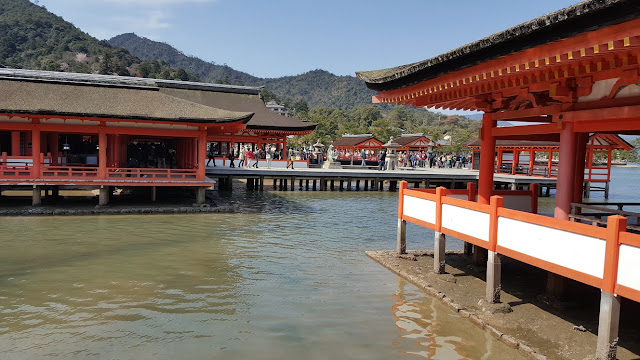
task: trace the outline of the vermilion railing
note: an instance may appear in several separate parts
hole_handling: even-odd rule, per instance
[[[610,168],[605,166],[606,167],[596,167],[594,166],[589,168],[585,168],[584,181],[589,182],[610,182]]]
[[[149,168],[107,168],[107,178],[111,180],[113,179],[132,180],[136,179],[153,180],[166,180],[170,181],[191,180],[197,180],[197,169],[171,169]]]
[[[78,166],[45,166],[41,168],[41,178],[68,179],[96,179],[98,176],[98,167]]]
[[[492,196],[491,204],[487,205],[447,196],[456,191],[439,188],[434,191],[407,189],[407,183],[400,182],[398,219],[432,229],[436,232],[452,236],[489,250],[601,289],[640,302],[640,279],[637,275],[640,268],[640,235],[626,232],[626,218],[616,215],[608,216],[607,229],[506,208],[502,206],[503,199],[499,196]]]

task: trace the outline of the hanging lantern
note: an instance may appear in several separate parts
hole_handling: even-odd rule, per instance
[[[63,144],[63,148],[61,148],[65,151],[69,151],[70,149],[70,144],[68,142],[68,137],[69,136],[65,135],[65,143]]]

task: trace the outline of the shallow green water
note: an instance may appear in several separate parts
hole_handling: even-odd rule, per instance
[[[364,192],[297,192],[240,195],[237,191],[230,200],[240,202],[246,210],[238,214],[0,218],[0,347],[3,359],[381,359],[409,358],[460,359],[521,359],[519,354],[485,333],[365,256],[364,251],[394,248],[397,194]],[[409,225],[410,248],[430,248],[434,233]],[[448,241],[448,248],[460,248],[459,241]]]

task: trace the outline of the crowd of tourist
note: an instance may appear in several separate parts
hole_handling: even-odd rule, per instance
[[[133,168],[176,168],[177,166],[175,149],[162,142],[141,142],[133,140],[127,147],[127,151],[128,167]]]

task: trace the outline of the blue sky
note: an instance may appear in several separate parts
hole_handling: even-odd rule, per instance
[[[38,0],[39,4],[97,38],[104,39],[126,32],[134,32],[141,36],[168,43],[187,54],[220,64],[226,64],[236,69],[261,77],[275,77],[300,74],[313,69],[324,69],[338,75],[354,75],[355,71],[390,67],[426,59],[536,17],[576,3],[576,0],[541,0],[535,1],[513,0],[469,1],[457,0],[414,0],[392,1],[364,0],[328,0],[320,1],[288,0],[276,1],[252,0]]]
[[[299,74],[316,69],[323,69],[338,75],[354,75],[356,71],[392,67],[426,59],[550,12],[575,4],[578,0],[492,0],[488,1],[466,0],[413,0],[391,1],[367,0],[326,0],[322,1],[292,0],[267,1],[263,0],[33,0],[98,39],[108,39],[121,33],[132,32],[151,39],[168,43],[184,53],[218,64],[226,64],[235,69],[260,77],[276,77]]]

